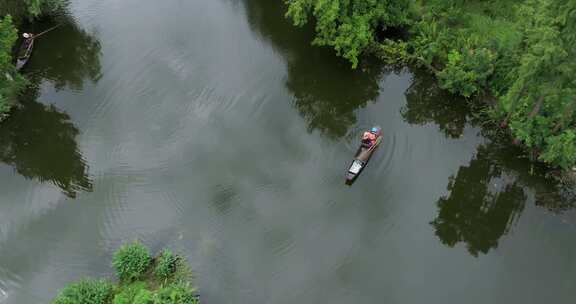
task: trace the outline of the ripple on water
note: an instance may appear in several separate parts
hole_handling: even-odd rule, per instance
[[[377,151],[378,161],[376,161],[375,171],[378,176],[385,176],[385,172],[389,171],[394,162],[395,155],[402,152],[396,150],[399,149],[397,142],[397,133],[392,132],[388,132],[383,135],[383,139],[382,144]]]

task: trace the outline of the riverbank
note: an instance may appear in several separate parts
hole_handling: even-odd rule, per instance
[[[569,1],[534,0],[514,1],[476,1],[458,2],[434,1],[401,1],[365,3],[354,2],[348,6],[345,1],[335,1],[329,8],[321,1],[288,1],[287,14],[299,26],[306,24],[311,18],[315,20],[316,36],[313,43],[317,45],[333,47],[339,55],[349,60],[354,68],[358,64],[360,55],[374,53],[386,63],[405,64],[411,62],[424,67],[434,74],[441,87],[469,101],[487,91],[495,100],[493,105],[483,110],[494,123],[508,130],[515,142],[522,144],[527,152],[537,155],[536,159],[554,167],[569,169],[576,165],[576,134],[572,127],[576,121],[574,113],[576,106],[576,86],[570,79],[576,68],[576,63],[573,59],[576,51],[575,26],[570,17],[576,9],[576,4]],[[405,29],[407,35],[403,37],[392,37],[383,33],[395,28]]]
[[[52,303],[57,304],[142,304],[148,303],[167,304],[199,304],[200,300],[190,282],[191,272],[188,266],[182,257],[173,254],[168,250],[164,249],[156,257],[152,258],[147,247],[138,242],[132,242],[122,246],[114,254],[112,264],[115,269],[118,278],[117,282],[104,279],[84,279],[68,285],[62,289]]]

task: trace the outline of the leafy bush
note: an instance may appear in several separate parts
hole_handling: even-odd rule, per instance
[[[156,265],[154,269],[154,274],[158,277],[163,279],[167,278],[173,274],[175,270],[175,266],[176,258],[170,251],[165,249],[160,254],[156,261]]]
[[[74,283],[69,285],[62,290],[53,302],[53,304],[107,304],[110,298],[112,290],[112,284],[104,280],[81,280],[80,282]]]
[[[121,281],[131,281],[142,277],[143,274],[147,271],[151,258],[148,249],[144,245],[137,241],[121,246],[113,255],[112,265],[115,269],[118,277]]]

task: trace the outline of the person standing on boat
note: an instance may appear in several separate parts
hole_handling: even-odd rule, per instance
[[[25,40],[24,41],[25,46],[27,47],[32,41],[34,39],[34,35],[30,33],[23,33],[23,35],[22,35]]]
[[[368,131],[364,132],[362,138],[362,142],[365,147],[370,148],[375,142],[377,138],[377,133],[378,135],[379,129],[375,127]]]

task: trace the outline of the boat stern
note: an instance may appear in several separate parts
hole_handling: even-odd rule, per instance
[[[358,175],[362,169],[365,163],[360,160],[356,159],[354,160],[353,160],[347,172],[346,173],[346,181],[348,182],[352,182]]]

